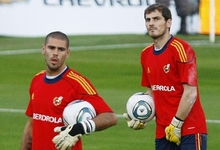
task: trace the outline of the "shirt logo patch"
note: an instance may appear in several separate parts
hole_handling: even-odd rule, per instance
[[[150,73],[150,68],[148,66],[147,71],[147,73]]]
[[[34,93],[32,93],[31,98],[33,101],[34,97]]]
[[[163,69],[165,73],[168,73],[170,70],[170,64],[168,64],[164,66]]]
[[[61,96],[57,97],[56,96],[53,100],[53,104],[56,106],[60,105],[62,101],[63,97]]]

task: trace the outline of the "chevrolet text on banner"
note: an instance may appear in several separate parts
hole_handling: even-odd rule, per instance
[[[58,30],[64,32],[69,35],[92,34],[144,34],[147,32],[145,26],[145,22],[143,17],[144,9],[151,4],[155,3],[155,0],[0,0],[0,35],[5,36],[21,36],[25,37],[44,36],[48,33],[52,31]],[[176,34],[180,27],[180,19],[177,15],[175,8],[175,3],[171,0],[170,8],[172,12],[173,16],[173,25],[171,29],[171,34]],[[189,19],[190,25],[188,28],[189,32],[193,33],[194,32],[198,33],[199,20],[199,16],[197,15]]]

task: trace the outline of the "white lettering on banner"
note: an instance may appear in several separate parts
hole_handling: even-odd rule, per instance
[[[104,6],[108,5],[113,6],[117,5],[124,6],[144,6],[142,5],[146,6],[150,5],[150,1],[152,0],[55,0],[57,1],[53,0],[44,0],[44,4],[47,5],[61,5],[68,4],[72,5],[85,6],[89,7],[93,5],[98,6]]]
[[[147,6],[151,4],[155,3],[155,0],[28,0],[25,2],[18,2],[6,5],[0,5],[0,14],[5,14],[0,16],[1,23],[0,24],[0,35],[7,36],[31,37],[44,36],[50,32],[59,30],[69,35],[78,35],[101,34],[146,34],[147,31],[145,26],[145,22],[143,17],[143,13]],[[175,5],[171,3],[170,7],[172,12],[173,24],[171,30],[171,34],[175,35],[179,29],[180,25],[180,19],[176,13]],[[195,23],[190,22],[190,28]],[[197,24],[195,24],[195,29],[199,29]],[[198,23],[200,21],[195,21]],[[47,19],[50,18],[50,21]]]
[[[42,114],[34,113],[33,115],[33,119],[43,121],[54,123],[62,123],[62,118],[59,118],[55,117]]]
[[[152,87],[151,87],[153,91],[164,91],[168,92],[175,91],[175,90],[174,86],[170,86],[158,85],[152,85]]]

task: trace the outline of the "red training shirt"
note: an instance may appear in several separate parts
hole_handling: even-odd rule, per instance
[[[38,73],[40,74],[35,75],[31,83],[29,92],[30,94],[30,100],[26,111],[26,115],[33,118],[33,131],[32,146],[32,150],[56,150],[54,143],[52,141],[53,137],[58,134],[54,132],[54,128],[58,126],[64,126],[62,118],[62,113],[65,107],[71,102],[75,100],[85,100],[91,103],[94,107],[96,111],[97,115],[104,112],[113,112],[113,111],[98,94],[92,84],[84,77],[75,71],[69,68],[67,68],[63,73],[54,79],[50,79],[46,78],[46,73],[45,71]],[[82,143],[80,139],[72,149],[73,150],[82,150]]]
[[[141,85],[147,87],[151,87],[152,91],[153,91],[156,111],[156,138],[161,138],[165,136],[165,129],[170,123],[172,119],[176,114],[180,100],[182,96],[183,92],[183,88],[182,84],[186,83],[193,86],[198,86],[197,79],[196,58],[195,54],[192,48],[185,42],[181,40],[174,37],[171,37],[169,40],[161,50],[157,51],[154,48],[154,44],[147,47],[142,51],[141,56],[142,74],[142,78]],[[194,104],[188,116],[185,120],[182,129],[182,136],[191,134],[200,133],[207,133],[207,130],[205,117],[200,101],[199,92],[197,87],[198,95]]]

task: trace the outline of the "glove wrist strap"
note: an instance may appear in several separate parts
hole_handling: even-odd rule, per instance
[[[78,124],[72,125],[71,124],[72,128],[69,132],[70,135],[73,136],[77,135],[78,134],[83,134],[81,135],[85,134],[84,129],[81,123],[76,123]]]
[[[85,134],[90,134],[95,131],[96,127],[95,122],[92,120],[87,120],[80,123],[82,124]]]
[[[94,121],[92,120],[85,120],[87,121],[83,121],[74,125],[73,126],[69,133],[71,136],[74,136],[78,134],[83,134],[81,135],[88,134],[86,135],[90,134],[95,131],[96,126]]]
[[[174,117],[171,122],[172,125],[178,128],[181,128],[184,122],[185,121],[182,121],[178,119],[175,117]]]

